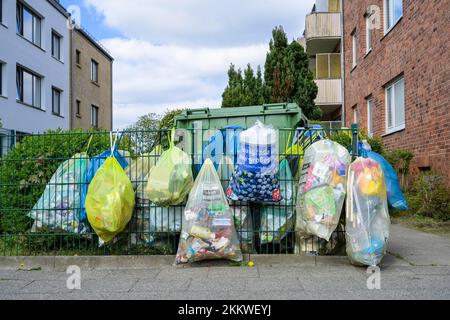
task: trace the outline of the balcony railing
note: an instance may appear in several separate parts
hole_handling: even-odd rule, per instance
[[[308,41],[312,39],[325,38],[340,38],[342,33],[341,34],[340,21],[340,13],[318,12],[309,14],[306,18],[305,35],[306,40]]]
[[[338,105],[342,104],[341,79],[319,79],[315,81],[318,87],[318,94],[315,103],[318,105]]]

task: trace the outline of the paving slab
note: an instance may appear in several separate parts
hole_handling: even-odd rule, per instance
[[[433,265],[442,266],[450,266],[450,240],[449,238],[419,231],[405,227],[399,224],[392,224],[391,227],[389,247],[388,251],[392,254],[402,258],[411,264],[416,265],[429,266]]]

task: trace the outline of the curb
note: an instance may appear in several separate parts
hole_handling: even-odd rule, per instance
[[[155,268],[163,266],[172,266],[175,260],[175,255],[154,255],[150,256],[59,256],[55,257],[51,256],[46,257],[30,256],[0,257],[0,270],[35,270],[65,272],[70,265],[76,265],[85,270],[109,270],[140,269]],[[346,256],[315,256],[293,255],[276,255],[262,254],[260,255],[245,255],[243,260],[245,264],[249,261],[253,261],[256,266],[286,267],[293,266],[299,267],[300,266],[308,267],[321,266],[335,266],[350,265]],[[206,261],[198,264],[177,266],[183,268],[207,266],[228,266],[228,261],[216,260],[218,261]]]

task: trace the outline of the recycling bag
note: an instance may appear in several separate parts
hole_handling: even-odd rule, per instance
[[[298,193],[297,214],[297,231],[301,236],[310,235],[314,235],[328,241],[338,225],[346,193],[347,169],[351,162],[351,157],[348,151],[344,147],[337,143],[329,140],[321,140],[314,143],[306,149],[304,157]]]
[[[346,249],[348,257],[352,263],[360,265],[375,266],[379,264],[386,252],[389,235],[390,221],[388,209],[386,188],[383,171],[380,164],[374,160],[360,157],[355,160],[351,165],[349,171],[349,178],[347,188],[346,213]]]
[[[188,199],[183,216],[182,230],[176,258],[176,263],[178,264],[210,259],[228,259],[234,261],[242,261],[242,255],[233,219],[233,213],[229,206],[218,175],[211,160],[207,159],[203,165],[196,179]]]
[[[81,196],[81,201],[82,207],[80,215],[80,221],[86,221],[87,219],[85,205],[88,189],[91,182],[96,174],[97,170],[103,165],[105,161],[111,154],[112,151],[115,159],[120,163],[121,167],[125,169],[128,165],[128,163],[124,156],[125,152],[124,151],[120,151],[116,149],[115,145],[113,145],[110,150],[108,150],[92,158],[85,172],[83,180]]]
[[[388,204],[392,207],[399,210],[403,211],[408,210],[408,206],[401,189],[397,174],[395,170],[392,166],[384,157],[377,153],[371,150],[370,144],[369,146],[366,140],[363,143],[363,154],[366,157],[376,161],[380,164],[384,174],[385,178],[387,192],[387,196]]]
[[[135,203],[135,196],[132,184],[126,173],[118,161],[114,156],[114,152],[111,152],[110,157],[106,159],[102,166],[98,170],[89,186],[86,198],[86,211],[88,220],[91,226],[104,243],[108,243],[119,233],[123,230],[131,219]]]
[[[89,231],[85,223],[80,222],[79,218],[81,207],[81,190],[80,186],[85,172],[89,162],[89,156],[85,153],[79,153],[74,156],[60,165],[45,188],[44,192],[33,208],[27,215],[34,220],[32,231],[43,230],[41,229],[71,233],[76,234],[85,234]]]
[[[165,207],[178,205],[184,202],[192,187],[193,183],[193,176],[191,166],[191,159],[189,155],[174,145],[174,138],[175,130],[172,130],[169,149],[162,154],[156,165],[151,168],[146,189],[146,194],[153,203]]]
[[[294,206],[293,207],[294,187],[294,182],[292,173],[287,159],[285,159],[280,162],[279,176],[280,174],[280,186],[281,194],[283,199],[278,204],[264,205],[262,206],[261,217],[261,230],[260,235],[261,243],[279,242],[286,236],[293,226]]]
[[[230,181],[227,191],[227,196],[229,200],[236,201],[261,202],[279,202],[281,198],[278,170],[278,147],[277,149],[278,138],[277,131],[270,126],[266,126],[258,120],[255,125],[241,133],[239,138],[238,155],[236,166]]]

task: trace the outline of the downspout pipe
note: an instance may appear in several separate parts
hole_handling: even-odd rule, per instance
[[[346,106],[345,91],[345,60],[344,41],[345,37],[344,30],[344,0],[340,0],[340,5],[341,11],[340,13],[341,17],[340,21],[341,35],[341,89],[342,105],[341,109],[342,121],[342,126],[345,127],[346,123],[346,111],[345,104]]]

